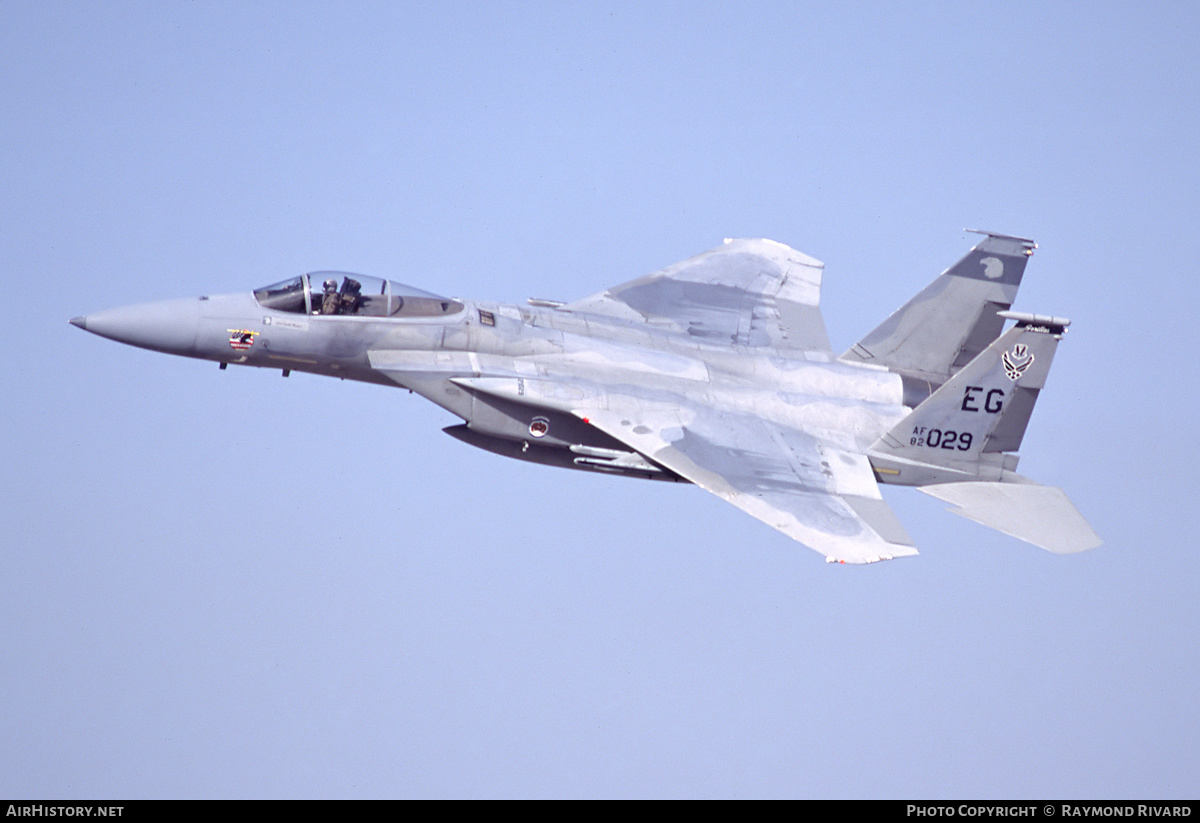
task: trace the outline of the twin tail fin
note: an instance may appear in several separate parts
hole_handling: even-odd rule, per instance
[[[839,357],[844,362],[880,365],[916,384],[924,384],[924,396],[943,383],[982,352],[1003,330],[1003,319],[997,314],[1011,308],[1029,258],[1038,246],[1031,240],[990,232],[977,232],[986,235],[968,253],[864,338]]]
[[[1064,318],[1001,312],[997,320],[1012,319],[1017,323],[953,375],[869,450],[868,456],[879,481],[910,486],[957,506],[953,512],[1056,553],[1078,552],[1098,545],[1101,541],[1061,489],[1042,486],[1016,473],[1017,455],[1039,393],[1044,386],[1056,348],[1070,322]]]

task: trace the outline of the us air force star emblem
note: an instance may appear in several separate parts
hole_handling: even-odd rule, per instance
[[[989,279],[997,279],[1002,276],[1004,269],[1002,261],[995,257],[988,257],[981,260],[980,263],[984,269],[984,275]]]
[[[1034,360],[1034,356],[1027,351],[1027,345],[1018,343],[1014,345],[1011,351],[1003,353],[1002,360],[1006,375],[1014,382],[1027,370]]]

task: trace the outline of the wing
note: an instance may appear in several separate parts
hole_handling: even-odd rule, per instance
[[[745,412],[712,409],[678,397],[635,397],[600,391],[591,392],[550,380],[483,377],[454,379],[456,383],[482,393],[568,412],[634,449],[638,453],[729,502],[758,519],[825,555],[830,562],[864,563],[917,553],[912,542],[881,496],[872,469],[864,455],[812,434],[775,424]]]
[[[917,553],[909,537],[882,498],[867,459],[803,432],[773,424],[748,414],[719,412],[685,404],[676,410],[646,410],[631,402],[629,409],[607,409],[584,415],[589,422],[648,457],[780,531],[825,555],[829,562],[864,563]]]
[[[790,247],[770,240],[728,240],[724,245],[657,272],[561,307],[562,310],[613,317],[638,322],[648,322],[710,343],[830,352],[830,345],[819,308],[822,263]]]

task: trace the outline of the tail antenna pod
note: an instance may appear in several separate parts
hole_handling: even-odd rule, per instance
[[[1065,334],[1071,323],[1071,319],[1060,317],[1020,312],[1001,311],[997,313],[1000,317],[1016,321],[1016,326],[1033,330],[1044,330],[1049,333],[1057,335]]]

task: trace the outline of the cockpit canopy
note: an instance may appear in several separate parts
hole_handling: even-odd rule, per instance
[[[462,303],[408,286],[379,278],[345,272],[321,271],[303,275],[255,290],[255,298],[265,308],[297,314],[390,317],[424,317],[454,314],[464,309]]]

